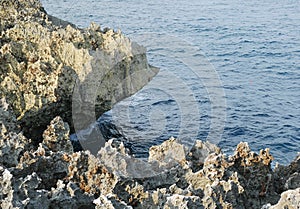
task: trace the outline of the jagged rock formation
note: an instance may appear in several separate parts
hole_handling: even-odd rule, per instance
[[[95,24],[86,29],[78,29],[73,25],[48,15],[38,0],[0,0],[0,97],[8,103],[9,108],[23,130],[25,135],[35,140],[41,137],[42,132],[53,118],[58,115],[71,125],[71,129],[76,128],[81,129],[88,125],[105,111],[109,110],[114,103],[134,93],[146,84],[157,73],[156,69],[148,65],[144,48],[131,41],[120,33],[112,30],[101,30],[99,26]]]
[[[300,169],[295,166],[300,164],[299,157],[288,166],[284,166],[271,170],[270,163],[273,158],[267,149],[257,154],[251,151],[247,143],[240,143],[237,147],[234,156],[226,157],[219,148],[208,142],[196,141],[194,146],[190,151],[177,140],[172,138],[157,146],[152,147],[148,161],[139,160],[129,155],[122,143],[114,143],[113,139],[106,143],[104,147],[100,149],[98,155],[94,156],[88,151],[72,152],[71,142],[67,139],[69,135],[69,126],[59,117],[55,117],[43,134],[43,140],[37,148],[24,148],[22,153],[16,152],[17,158],[17,165],[8,158],[3,158],[0,168],[0,204],[2,208],[95,208],[99,209],[104,208],[206,208],[285,208],[299,208],[299,189],[288,190],[300,184],[297,175]],[[13,149],[14,145],[1,138],[1,143]],[[278,186],[278,178],[286,182]],[[286,176],[280,176],[284,169]],[[293,184],[291,188],[287,186]]]
[[[289,190],[284,192],[281,194],[281,198],[277,204],[273,206],[270,206],[269,204],[264,208],[275,209],[288,208],[295,209],[300,208],[300,188],[298,188],[294,190]]]
[[[69,23],[47,15],[38,0],[0,0],[0,160],[0,208],[7,209],[44,208],[78,209],[147,208],[179,209],[186,208],[300,208],[300,155],[288,166],[278,166],[274,169],[270,168],[273,158],[268,148],[257,154],[251,151],[247,143],[241,142],[233,155],[228,157],[215,145],[208,142],[196,141],[191,151],[173,137],[162,144],[150,148],[148,160],[137,159],[129,154],[123,143],[112,139],[94,155],[87,151],[75,152],[69,139],[71,130],[75,128],[76,124],[70,122],[74,119],[85,122],[78,124],[77,128],[82,128],[95,116],[110,108],[111,104],[133,93],[147,83],[156,73],[147,63],[144,49],[131,42],[120,33],[111,30],[103,31],[93,23],[89,29],[79,29]],[[76,118],[71,116],[72,111]]]

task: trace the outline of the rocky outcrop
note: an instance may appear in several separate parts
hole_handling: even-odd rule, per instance
[[[271,170],[270,163],[273,158],[266,149],[258,154],[251,151],[247,143],[239,143],[233,156],[228,157],[222,153],[221,149],[207,142],[197,141],[190,151],[177,140],[172,138],[159,145],[150,148],[150,153],[148,161],[137,159],[130,155],[122,143],[116,143],[113,138],[101,148],[97,156],[92,155],[89,151],[72,152],[71,143],[68,139],[69,133],[69,126],[59,117],[55,117],[43,134],[43,140],[36,149],[32,148],[24,151],[19,158],[16,165],[5,162],[0,165],[0,204],[2,208],[113,208],[219,208],[299,208],[299,188],[288,191],[286,185],[299,185],[299,178],[294,178],[299,170],[294,166],[299,164],[299,157],[288,166],[280,166],[291,175],[282,177],[286,179],[285,184],[277,185],[277,181],[280,174],[278,168]]]
[[[294,190],[289,190],[284,192],[281,194],[281,198],[277,204],[273,206],[268,206],[270,205],[265,206],[265,208],[274,209],[279,209],[284,208],[295,209],[300,208],[300,188],[298,188]]]
[[[59,115],[70,124],[72,130],[84,128],[105,111],[109,110],[114,103],[134,93],[145,85],[158,72],[155,68],[148,66],[145,49],[130,40],[118,32],[109,29],[101,30],[99,25],[93,24],[87,29],[79,29],[69,23],[47,15],[42,6],[38,0],[1,0],[0,9],[0,97],[6,101],[7,107],[22,129],[25,135],[39,142],[43,131],[49,123],[55,116]]]

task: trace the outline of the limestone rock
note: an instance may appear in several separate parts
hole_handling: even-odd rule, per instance
[[[290,190],[288,189],[293,189],[300,188],[300,174],[297,172],[294,173],[290,176],[288,178],[284,186],[285,189]]]
[[[280,209],[284,208],[289,209],[296,209],[300,208],[300,188],[298,188],[294,190],[289,190],[282,193],[279,201],[276,205],[268,207],[266,208],[273,209]]]
[[[98,195],[102,194],[104,195],[111,194],[117,182],[118,178],[112,173],[102,164],[98,161],[96,157],[90,154],[88,150],[84,152],[75,153],[71,155],[69,160],[68,175],[67,179],[78,184],[81,190],[88,193]]]
[[[13,176],[8,170],[1,166],[0,167],[0,204],[1,208],[13,209],[14,208],[12,203],[13,197],[13,192],[11,184],[11,181]]]
[[[194,172],[192,168],[193,164],[187,160],[189,155],[178,160],[173,158],[174,166],[167,169],[154,161],[139,161],[128,154],[122,143],[113,143],[112,139],[100,150],[98,156],[94,156],[88,150],[74,153],[63,147],[57,151],[53,151],[53,144],[44,140],[36,150],[26,151],[21,158],[17,167],[8,170],[1,166],[1,186],[2,204],[9,208],[81,208],[133,208],[137,209],[148,208],[231,208],[268,208],[272,207],[277,208],[287,205],[291,208],[296,207],[299,202],[299,188],[283,193],[279,203],[280,196],[276,193],[275,180],[274,173],[271,168],[260,160],[254,162],[252,156],[259,156],[254,153],[243,155],[235,153],[233,157],[226,158],[219,149],[207,155],[203,163],[203,167]],[[49,141],[62,145],[66,141],[64,137],[67,131],[63,121],[58,117],[51,122],[48,128]],[[161,145],[165,153],[169,153],[171,148],[176,154],[177,149],[186,151],[173,138]],[[298,178],[297,171],[297,160],[288,167],[292,174],[287,178],[286,185],[293,185]],[[152,156],[161,156],[162,149],[157,146],[152,151]],[[250,147],[245,146],[238,152],[245,153],[251,153]],[[248,161],[252,164],[241,164]],[[286,188],[283,184],[281,190]],[[243,157],[243,161],[237,158]],[[142,172],[143,168],[147,172]]]
[[[119,147],[114,147],[113,144],[113,139],[107,142],[104,147],[100,149],[97,156],[100,161],[112,172],[115,172],[116,175],[119,176],[126,178],[142,178],[154,176],[156,175],[159,168],[155,165],[149,164],[148,162],[138,159],[137,159],[132,156],[128,155],[128,153],[126,153],[125,148],[123,143],[121,143]]]
[[[191,163],[191,167],[194,172],[199,170],[203,168],[204,162],[208,155],[212,153],[218,153],[220,152],[220,148],[219,148],[215,145],[207,141],[208,142],[203,142],[199,140],[196,140],[193,147],[191,149],[187,156],[187,160]]]
[[[169,197],[167,197],[167,201],[164,207],[164,209],[202,209],[204,208],[199,197],[195,196],[189,196],[189,197],[181,195],[173,195]]]
[[[0,163],[8,168],[13,167],[17,165],[21,154],[24,150],[25,149],[29,148],[29,144],[30,140],[29,140],[21,133],[19,128],[17,125],[16,119],[12,113],[9,107],[9,104],[6,103],[5,99],[2,99],[0,103]]]
[[[276,188],[277,193],[281,193],[286,190],[295,189],[300,187],[300,181],[299,177],[300,169],[300,156],[298,153],[298,155],[290,164],[290,165],[285,166],[281,165],[277,165],[274,170],[274,177],[277,183],[276,184]]]
[[[69,127],[67,123],[63,122],[63,120],[58,116],[52,120],[50,124],[43,134],[43,138],[44,138],[42,143],[54,152],[63,151],[67,153],[72,153],[73,151],[72,145],[70,141],[69,130],[70,132]]]
[[[184,163],[183,161],[185,160],[186,154],[186,149],[182,144],[178,143],[176,139],[172,137],[170,139],[157,146],[152,146],[149,150],[149,162],[155,161],[161,166],[171,167],[174,166],[174,163]],[[176,152],[173,151],[176,150]]]
[[[1,133],[2,137],[5,133],[10,132],[20,133],[20,128],[17,123],[17,120],[11,109],[10,104],[8,104],[5,98],[6,97],[2,97],[0,101],[0,125],[2,126],[1,131]]]
[[[96,207],[93,203],[93,196],[85,193],[75,184],[73,183],[64,184],[60,179],[57,183],[57,187],[52,189],[49,193],[50,198],[49,199],[49,208],[55,208],[68,209],[72,208],[73,209],[81,208],[92,209]]]
[[[132,209],[132,207],[127,205],[126,204],[126,203],[116,200],[116,199],[109,196],[108,197],[106,196],[101,195],[100,197],[94,200],[94,204],[96,205],[95,209],[113,209],[117,208],[128,209]]]
[[[247,142],[242,142],[237,145],[236,151],[233,156],[231,156],[229,160],[232,165],[228,170],[237,172],[239,181],[244,190],[244,195],[241,197],[246,200],[244,200],[244,204],[246,208],[260,208],[264,202],[265,203],[269,202],[273,204],[279,200],[279,195],[275,189],[276,181],[274,177],[274,173],[271,167],[271,163],[274,157],[269,153],[269,149],[261,150],[259,154],[252,152]]]
[[[27,138],[22,135],[22,133],[8,132],[7,131],[6,127],[2,123],[2,127],[0,138],[0,164],[1,164],[9,168],[9,167],[13,167],[17,165],[18,161],[21,156],[21,154],[28,145],[29,141]]]
[[[274,158],[273,157],[269,152],[271,151],[268,148],[260,151],[259,155],[251,151],[251,150],[247,142],[242,142],[238,144],[234,154],[231,159],[231,160],[236,162],[242,166],[251,166],[256,164],[269,166]]]
[[[59,115],[71,125],[71,129],[82,129],[91,123],[90,118],[94,119],[111,108],[113,104],[134,93],[141,88],[157,73],[157,69],[150,67],[147,62],[145,49],[137,44],[132,42],[120,33],[112,30],[102,31],[99,26],[93,24],[87,29],[78,29],[73,25],[47,15],[41,4],[38,0],[16,0],[12,1],[2,0],[0,6],[0,72],[0,97],[5,99],[11,107],[13,114],[27,137],[32,138],[38,141],[41,137],[43,131],[53,118]]]

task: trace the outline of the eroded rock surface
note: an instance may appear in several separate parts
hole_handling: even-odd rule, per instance
[[[129,155],[122,143],[114,143],[114,139],[110,140],[99,151],[98,155],[94,156],[88,151],[73,152],[70,141],[67,140],[69,133],[68,125],[59,117],[55,117],[43,133],[44,138],[37,148],[32,147],[20,154],[21,158],[15,159],[18,165],[6,163],[7,167],[1,162],[0,173],[1,198],[0,203],[2,208],[139,208],[250,208],[279,208],[286,205],[290,208],[297,208],[299,204],[299,188],[288,190],[289,185],[295,186],[299,184],[298,173],[299,157],[288,166],[281,166],[280,171],[284,170],[291,175],[284,176],[285,182],[281,186],[277,184],[278,168],[271,170],[270,163],[273,158],[267,150],[263,150],[258,154],[251,151],[247,143],[240,143],[233,156],[226,157],[219,148],[206,142],[196,141],[194,147],[190,150],[173,138],[151,148],[151,153],[148,161],[137,159]],[[200,163],[195,163],[197,154],[199,158]],[[277,191],[287,191],[282,193]]]
[[[109,110],[113,104],[134,93],[145,85],[158,71],[148,65],[144,48],[131,41],[120,33],[112,30],[101,30],[99,25],[93,24],[87,29],[78,29],[73,25],[48,15],[38,0],[1,0],[0,10],[0,96],[6,103],[26,135],[33,139],[38,140],[46,127],[55,116],[59,115],[74,128],[81,129],[88,125],[105,111]]]

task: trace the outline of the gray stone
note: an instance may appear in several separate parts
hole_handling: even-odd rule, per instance
[[[281,194],[281,197],[279,201],[276,205],[268,207],[270,208],[268,209],[296,209],[300,208],[300,188],[296,188],[298,189],[290,190],[286,191]]]

